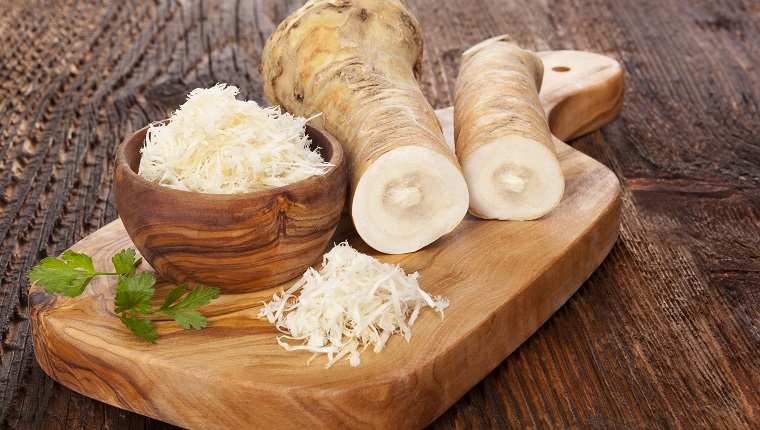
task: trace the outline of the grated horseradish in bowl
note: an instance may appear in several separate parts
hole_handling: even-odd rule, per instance
[[[168,120],[145,127],[128,137],[117,150],[114,178],[114,191],[117,209],[128,234],[144,258],[160,275],[177,284],[185,282],[219,287],[223,293],[243,293],[267,288],[296,277],[321,257],[338,223],[345,200],[347,172],[343,151],[335,138],[323,130],[307,125],[294,126],[287,118],[272,118],[272,107],[264,115],[240,104],[253,103],[234,100],[237,88],[218,85],[210,89],[194,91],[183,106]],[[295,145],[307,146],[311,151],[303,155],[278,142],[278,134]],[[299,171],[286,170],[288,163],[305,167]],[[296,133],[303,129],[310,142]],[[317,150],[321,158],[312,157]]]

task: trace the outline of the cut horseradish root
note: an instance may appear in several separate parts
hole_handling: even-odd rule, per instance
[[[532,141],[516,136],[509,136],[481,146],[472,152],[464,161],[462,166],[469,189],[471,210],[478,216],[489,219],[520,220],[529,220],[538,218],[547,213],[559,203],[563,194],[564,184],[563,174],[556,156],[552,151]]]
[[[288,351],[303,350],[314,352],[308,363],[324,353],[328,356],[327,369],[344,357],[348,357],[351,367],[360,365],[360,353],[373,344],[374,353],[380,353],[393,333],[401,334],[408,342],[412,336],[411,328],[423,308],[430,307],[442,315],[449,302],[439,297],[432,297],[419,287],[417,272],[407,275],[400,267],[380,262],[371,256],[360,253],[344,242],[336,246],[323,257],[323,267],[318,271],[310,267],[300,280],[287,290],[282,290],[264,305],[258,316],[265,317],[285,334],[278,338],[278,343]],[[288,340],[301,342],[293,346]]]
[[[470,194],[470,212],[482,218],[509,220],[530,220],[540,218],[558,205],[564,192],[564,177],[555,151],[546,117],[538,97],[543,71],[543,64],[537,56],[512,44],[505,35],[484,41],[464,52],[457,81],[454,112],[456,153],[461,163]]]
[[[456,227],[467,210],[468,195],[467,186],[460,171],[450,160],[439,153],[423,147],[405,146],[385,153],[368,168],[357,184],[351,205],[354,226],[363,239],[374,248],[386,253],[399,254],[415,251],[429,244]]]
[[[469,199],[466,184],[457,159],[446,144],[438,119],[419,86],[423,47],[420,27],[411,12],[399,0],[355,0],[335,6],[336,2],[311,0],[283,21],[266,43],[262,57],[263,88],[271,102],[294,114],[307,117],[322,114],[313,121],[320,124],[340,142],[344,150],[350,172],[352,217],[357,231],[368,245],[381,252],[395,254],[417,251],[455,228],[466,215]]]

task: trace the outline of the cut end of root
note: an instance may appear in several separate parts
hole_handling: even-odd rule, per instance
[[[501,187],[505,192],[514,193],[520,193],[524,191],[527,185],[525,179],[518,175],[513,172],[506,171],[502,172],[497,172],[494,178],[495,185]]]
[[[470,47],[470,48],[463,52],[462,56],[467,56],[483,48],[492,44],[500,42],[504,42],[513,43],[512,37],[507,34],[496,36],[485,40],[477,44]]]
[[[414,146],[407,146],[392,150],[378,158],[364,173],[356,187],[352,202],[352,216],[355,228],[364,241],[378,251],[391,254],[401,254],[417,251],[455,228],[466,214],[469,203],[467,185],[461,172],[449,158],[431,149]]]
[[[564,177],[557,157],[553,151],[542,145],[521,137],[509,136],[480,147],[471,153],[462,165],[463,171],[469,187],[471,212],[482,218],[506,220],[530,220],[540,218],[558,205],[564,192]]]
[[[413,210],[421,204],[423,199],[423,195],[419,185],[411,183],[404,184],[402,180],[401,183],[394,186],[391,183],[387,188],[383,198],[387,206],[394,208],[398,211],[408,211]]]

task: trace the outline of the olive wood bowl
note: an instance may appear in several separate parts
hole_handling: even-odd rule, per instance
[[[123,141],[117,151],[113,186],[117,209],[127,233],[145,260],[163,277],[176,284],[186,283],[218,287],[222,293],[244,293],[272,287],[300,275],[322,255],[340,219],[347,190],[347,168],[343,152],[338,141],[324,130],[306,125],[306,131],[312,141],[312,149],[319,147],[323,158],[334,165],[322,176],[314,176],[286,186],[256,192],[236,194],[205,194],[171,189],[146,180],[137,173],[148,127],[142,128]]]

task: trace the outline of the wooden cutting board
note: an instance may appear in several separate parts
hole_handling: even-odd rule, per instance
[[[606,257],[618,235],[620,219],[619,183],[614,174],[600,163],[556,140],[566,180],[566,191],[560,206],[538,221],[515,222],[485,221],[468,216],[456,230],[422,250],[408,255],[382,255],[367,247],[346,222],[336,235],[336,242],[347,238],[351,245],[384,261],[399,264],[408,272],[419,271],[421,288],[451,300],[443,320],[428,308],[415,323],[410,343],[395,335],[379,355],[367,350],[361,355],[361,365],[353,369],[345,360],[326,370],[324,356],[307,366],[308,352],[287,352],[276,343],[277,329],[256,317],[261,301],[270,299],[275,289],[241,295],[225,295],[201,310],[211,319],[208,329],[183,331],[170,321],[158,321],[159,341],[156,346],[132,336],[113,312],[114,280],[96,278],[81,296],[74,298],[46,294],[42,289],[31,286],[33,343],[40,366],[56,381],[91,398],[188,428],[419,428],[433,421],[525,341],[573,294]],[[541,54],[547,69],[541,96],[555,134],[565,140],[600,127],[618,115],[622,102],[622,70],[616,61],[603,56],[575,51],[552,51]],[[110,257],[121,249],[133,246],[118,219],[70,248],[91,255],[97,268],[110,267]],[[449,141],[452,135],[452,110],[438,111]],[[172,286],[159,279],[156,301],[162,300]]]

